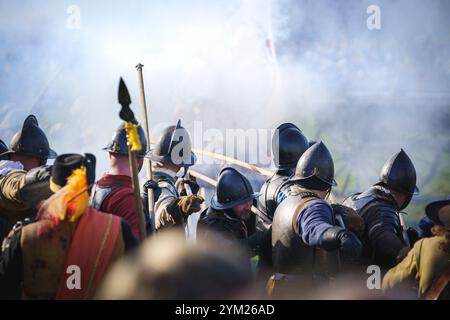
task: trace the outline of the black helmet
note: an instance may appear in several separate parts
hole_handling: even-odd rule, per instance
[[[56,152],[51,149],[50,148],[48,140],[45,134],[39,126],[37,119],[34,115],[29,115],[25,120],[21,129],[21,130],[15,133],[11,140],[8,151],[1,154],[0,153],[0,157],[10,154],[18,153],[22,153],[31,156],[44,159],[53,159],[57,156]]]
[[[128,149],[126,133],[125,127],[125,123],[122,123],[117,129],[114,133],[112,139],[108,144],[103,150],[110,152],[124,155],[128,155]],[[142,149],[136,154],[141,157],[144,157],[147,151],[147,140],[143,129],[139,123],[138,128],[137,128]],[[138,124],[137,120],[132,122],[135,124]]]
[[[67,180],[72,174],[73,170],[77,169],[83,166],[86,167],[87,182],[89,186],[95,182],[95,171],[96,159],[94,155],[87,152],[84,156],[77,154],[63,154],[57,157],[53,163],[50,181],[50,189],[54,192],[56,192],[67,184]]]
[[[316,178],[330,186],[336,186],[337,184],[334,178],[334,163],[331,155],[324,143],[321,141],[316,143],[315,143],[303,153],[297,164],[295,174],[290,180],[293,181],[300,181],[315,177]]]
[[[309,147],[307,138],[302,133],[298,127],[291,123],[284,123],[278,127],[275,132],[272,139],[272,151],[273,153],[275,166],[279,169],[288,169],[295,168],[299,158]]]
[[[308,143],[309,148],[310,147],[316,143],[318,142],[314,140],[309,140]]]
[[[401,151],[392,156],[384,165],[381,171],[380,175],[379,180],[383,183],[389,188],[396,191],[411,194],[411,195],[420,193],[416,185],[416,173],[415,168],[411,160],[402,148]]]
[[[3,153],[6,153],[8,150],[7,146],[0,138],[0,160],[6,160],[8,159],[8,155]]]
[[[235,169],[231,167],[226,167],[220,171],[216,192],[211,201],[211,207],[216,210],[222,210],[231,208],[238,205],[243,204],[258,197],[259,193],[254,193],[251,185],[247,178],[240,173]]]
[[[180,167],[188,167],[194,165],[196,161],[196,155],[191,150],[191,140],[188,132],[185,128],[181,126],[181,120],[179,120],[176,126],[170,126],[164,129],[153,149],[146,154],[146,157],[154,161],[171,164]]]

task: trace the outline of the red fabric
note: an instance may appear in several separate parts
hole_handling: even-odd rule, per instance
[[[112,215],[97,211],[95,209],[89,208],[81,217],[73,235],[65,261],[63,271],[56,296],[56,299],[92,299],[109,265],[111,256],[120,234],[120,223],[121,219]],[[69,289],[67,285],[67,280],[72,274],[67,273],[67,268],[72,265],[80,267],[81,282],[81,289]]]
[[[111,175],[106,174],[96,183],[100,186],[105,187],[110,187],[119,185],[124,187],[113,190],[106,198],[102,204],[101,211],[116,215],[128,222],[136,239],[140,240],[140,234],[138,226],[136,207],[131,177],[123,175]]]

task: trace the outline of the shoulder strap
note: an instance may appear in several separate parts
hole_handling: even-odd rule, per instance
[[[89,205],[95,209],[97,210],[101,210],[102,208],[103,202],[108,198],[111,193],[117,189],[126,187],[120,184],[115,184],[111,186],[107,187],[101,187],[97,185],[99,184],[94,184],[89,201]]]

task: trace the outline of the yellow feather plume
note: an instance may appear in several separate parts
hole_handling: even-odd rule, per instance
[[[125,127],[127,135],[127,141],[131,151],[139,151],[143,148],[142,147],[139,137],[138,130],[137,131],[138,125],[134,124],[130,122],[125,122]]]
[[[88,208],[89,200],[89,195],[87,191],[87,183],[86,168],[82,167],[74,170],[69,178],[65,186],[54,194],[45,202],[40,211],[40,216],[44,215],[46,217],[51,219],[52,218],[61,221],[68,219],[72,222],[76,221],[86,210]]]

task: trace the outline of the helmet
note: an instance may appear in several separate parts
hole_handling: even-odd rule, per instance
[[[128,147],[125,126],[123,122],[117,129],[114,133],[112,139],[108,144],[103,150],[110,152],[124,155],[128,155]],[[138,131],[140,142],[142,146],[141,152],[140,150],[137,155],[141,157],[144,157],[147,151],[147,140],[144,131],[139,124],[137,130]],[[134,124],[138,124],[137,121],[133,121]]]
[[[19,131],[15,133],[11,140],[9,147],[9,150],[1,154],[0,153],[0,157],[11,154],[18,153],[22,153],[31,156],[43,159],[53,159],[57,156],[56,152],[51,149],[50,148],[48,140],[45,134],[39,126],[37,119],[34,115],[29,115],[25,120],[22,127]]]
[[[176,126],[170,126],[164,129],[153,149],[146,154],[146,157],[154,161],[171,164],[180,167],[188,167],[194,165],[196,161],[196,155],[191,150],[192,146],[190,137],[188,132],[185,128],[181,126],[181,121],[179,120]]]
[[[291,123],[284,123],[278,127],[275,132],[272,139],[272,150],[274,157],[275,166],[279,169],[288,169],[295,168],[299,158],[309,148],[308,141],[299,128]]]
[[[330,186],[336,186],[337,184],[334,178],[334,163],[331,155],[324,143],[321,141],[314,144],[306,150],[299,160],[296,168],[294,176],[289,180],[294,181],[299,181],[308,179],[314,177],[327,184]]]
[[[420,193],[416,185],[416,173],[415,168],[411,160],[402,148],[401,151],[395,154],[388,160],[387,160],[382,169],[380,175],[379,180],[383,183],[389,188],[396,191],[411,194],[411,195]]]
[[[8,156],[9,155],[5,154],[8,150],[8,149],[5,143],[0,139],[0,154],[3,156],[0,156],[0,160],[7,160]]]
[[[231,167],[227,167],[222,169],[219,175],[216,193],[211,200],[211,207],[216,210],[221,210],[228,209],[233,207],[253,200],[259,196],[259,194],[254,192],[249,180],[235,169]]]

